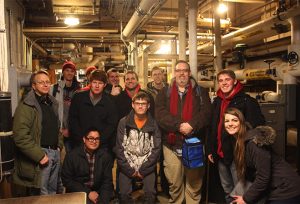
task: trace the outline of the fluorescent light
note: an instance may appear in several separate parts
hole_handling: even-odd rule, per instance
[[[79,19],[74,17],[66,17],[64,21],[65,24],[70,26],[74,26],[79,24]]]
[[[217,10],[219,14],[223,14],[223,13],[227,12],[228,8],[224,3],[219,3],[218,9]]]

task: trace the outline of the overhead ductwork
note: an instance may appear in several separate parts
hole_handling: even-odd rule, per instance
[[[67,28],[69,29],[63,28],[24,28],[23,31],[26,36],[32,37],[36,36],[41,37],[75,37],[82,36],[87,37],[85,36],[94,37],[98,37],[102,34],[107,33],[107,34],[118,33],[118,30],[116,29],[75,29]]]
[[[243,42],[255,39],[260,40],[264,38],[272,36],[278,34],[275,29],[271,28],[276,24],[289,23],[285,21],[292,17],[300,15],[300,6],[297,6],[285,12],[283,12],[279,14],[279,18],[278,16],[274,16],[268,19],[255,23],[251,25],[230,33],[226,35],[222,36],[222,47],[226,49],[226,46],[232,46],[232,43],[237,43],[243,41]],[[213,43],[210,42],[203,45],[197,47],[198,52],[199,51],[206,52],[212,52],[213,48]]]
[[[167,0],[142,0],[134,13],[124,29],[122,33],[123,38],[125,39],[129,39],[131,38],[133,33],[138,30],[155,14],[161,7],[166,1]]]

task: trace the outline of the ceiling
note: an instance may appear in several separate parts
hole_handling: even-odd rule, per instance
[[[148,14],[147,18],[139,27],[134,30],[133,35],[126,39],[121,39],[121,32],[125,27],[140,4],[141,0],[22,0],[25,12],[24,33],[33,44],[35,57],[53,64],[60,63],[66,59],[71,59],[78,63],[96,61],[103,61],[106,67],[114,66],[119,67],[124,67],[127,60],[127,45],[132,40],[132,36],[137,36],[138,45],[145,47],[158,40],[174,39],[178,37],[178,0],[156,0],[157,6]],[[225,2],[230,10],[220,18],[229,20],[221,24],[222,44],[223,57],[231,60],[234,47],[239,43],[247,44],[247,56],[252,57],[258,57],[269,55],[273,52],[283,52],[290,43],[290,26],[287,20],[279,19],[276,13],[280,14],[278,2],[259,0],[229,0]],[[209,19],[213,18],[215,7],[212,0],[199,0],[198,5],[197,34],[198,56],[198,64],[211,64],[213,49],[213,23]],[[63,23],[65,16],[79,16],[80,22],[79,26],[68,27]],[[287,1],[286,8],[289,9],[296,5],[296,1]],[[186,17],[188,14],[188,0],[186,0]]]

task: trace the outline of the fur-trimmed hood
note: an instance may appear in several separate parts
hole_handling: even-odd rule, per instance
[[[276,136],[276,132],[272,127],[268,126],[257,126],[256,128],[248,131],[245,140],[246,142],[252,140],[256,145],[261,146],[267,146],[271,145],[275,142]]]

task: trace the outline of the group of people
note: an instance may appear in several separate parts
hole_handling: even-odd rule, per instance
[[[217,170],[221,185],[225,193],[226,203],[256,203],[263,198],[269,203],[300,203],[300,191],[297,187],[300,183],[300,178],[283,159],[274,154],[270,145],[275,139],[267,134],[274,136],[274,130],[264,125],[265,121],[257,101],[244,93],[242,84],[236,80],[234,72],[230,70],[223,70],[216,76],[219,87],[217,95],[212,104],[207,90],[199,85],[192,76],[189,64],[185,61],[179,60],[175,66],[174,77],[168,84],[163,81],[163,69],[154,66],[151,73],[153,81],[148,83],[146,91],[139,85],[137,72],[129,71],[124,74],[124,89],[119,84],[119,72],[113,68],[107,72],[91,67],[87,67],[89,85],[81,89],[75,77],[76,65],[69,61],[62,66],[62,78],[56,85],[51,85],[47,71],[38,71],[31,76],[32,89],[18,106],[15,112],[13,128],[16,147],[15,169],[13,173],[13,183],[26,187],[25,196],[61,193],[63,188],[68,192],[86,192],[88,203],[110,203],[114,189],[112,182],[112,169],[115,158],[117,162],[117,182],[116,191],[120,203],[134,203],[131,197],[134,181],[139,180],[143,182],[144,197],[145,203],[156,203],[156,165],[160,161],[160,178],[165,178],[169,197],[169,203],[199,204],[201,200],[202,179],[205,172],[205,167],[189,168],[182,164],[182,146],[185,138],[196,137],[206,142],[208,159]],[[240,182],[244,193],[238,194],[236,188]],[[61,165],[62,150],[67,153]],[[208,183],[213,186],[218,183]]]

